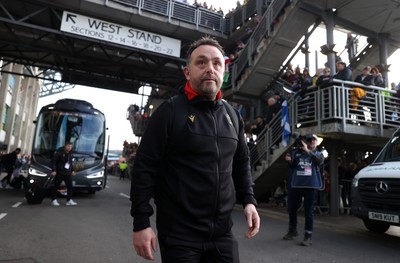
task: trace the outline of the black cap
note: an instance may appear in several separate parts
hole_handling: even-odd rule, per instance
[[[310,140],[313,139],[318,140],[318,137],[314,134],[307,134],[306,136],[306,140]]]

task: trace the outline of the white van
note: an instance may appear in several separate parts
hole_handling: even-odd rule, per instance
[[[374,232],[383,233],[387,231],[391,225],[400,226],[399,217],[400,219],[400,128],[392,136],[388,143],[384,147],[378,155],[374,162],[360,171],[354,178],[352,188],[352,205],[351,210],[353,215],[362,219],[366,228]]]

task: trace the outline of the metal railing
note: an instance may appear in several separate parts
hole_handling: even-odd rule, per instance
[[[367,128],[375,129],[375,136],[383,136],[383,130],[391,128],[398,128],[400,124],[400,99],[394,95],[395,91],[390,90],[374,86],[366,86],[356,82],[335,80],[327,86],[319,87],[310,85],[304,97],[294,95],[288,98],[288,104],[290,124],[292,133],[298,130],[298,126],[311,126],[315,127],[315,133],[323,133],[323,125],[333,122],[340,124],[340,130],[346,132],[346,126],[351,125],[364,126]],[[257,139],[254,146],[250,148],[252,168],[256,166],[263,160],[269,161],[275,144],[284,147],[280,144],[283,130],[281,126],[281,111],[279,111],[269,124],[263,133],[264,135]],[[358,99],[354,97],[354,88],[362,88],[366,93],[365,97]],[[294,140],[292,137],[291,144]],[[290,143],[286,148],[290,147]]]
[[[129,7],[137,8],[140,15],[144,11],[149,12],[168,17],[168,21],[174,19],[196,25],[196,30],[200,27],[207,28],[223,34],[229,35],[235,31],[237,27],[242,25],[249,21],[249,18],[256,14],[261,16],[270,1],[266,0],[249,0],[247,4],[237,9],[228,16],[200,7],[196,7],[192,5],[171,0],[105,0],[107,6],[111,2],[117,3]]]
[[[269,3],[266,11],[262,17],[258,25],[254,31],[246,44],[245,48],[241,52],[240,56],[236,59],[232,65],[232,88],[234,92],[237,91],[236,82],[240,77],[243,73],[246,68],[252,66],[254,57],[258,52],[259,47],[264,38],[270,37],[274,26],[273,21],[278,18],[281,13],[285,7],[288,3],[293,2],[288,0],[284,1],[274,0]]]

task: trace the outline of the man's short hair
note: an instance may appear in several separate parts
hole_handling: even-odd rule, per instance
[[[209,36],[205,36],[200,39],[194,42],[190,45],[188,50],[187,53],[187,60],[186,62],[188,66],[190,64],[191,56],[191,55],[195,49],[197,49],[199,46],[206,45],[214,46],[215,47],[221,52],[222,56],[225,56],[225,53],[222,46],[221,46],[217,40]]]

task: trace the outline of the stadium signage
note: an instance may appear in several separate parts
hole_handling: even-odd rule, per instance
[[[66,32],[82,36],[96,39],[144,50],[157,53],[175,57],[180,57],[181,41],[176,39],[153,33],[144,31],[134,28],[128,27],[98,19],[85,16],[70,12],[64,11],[60,30]]]

